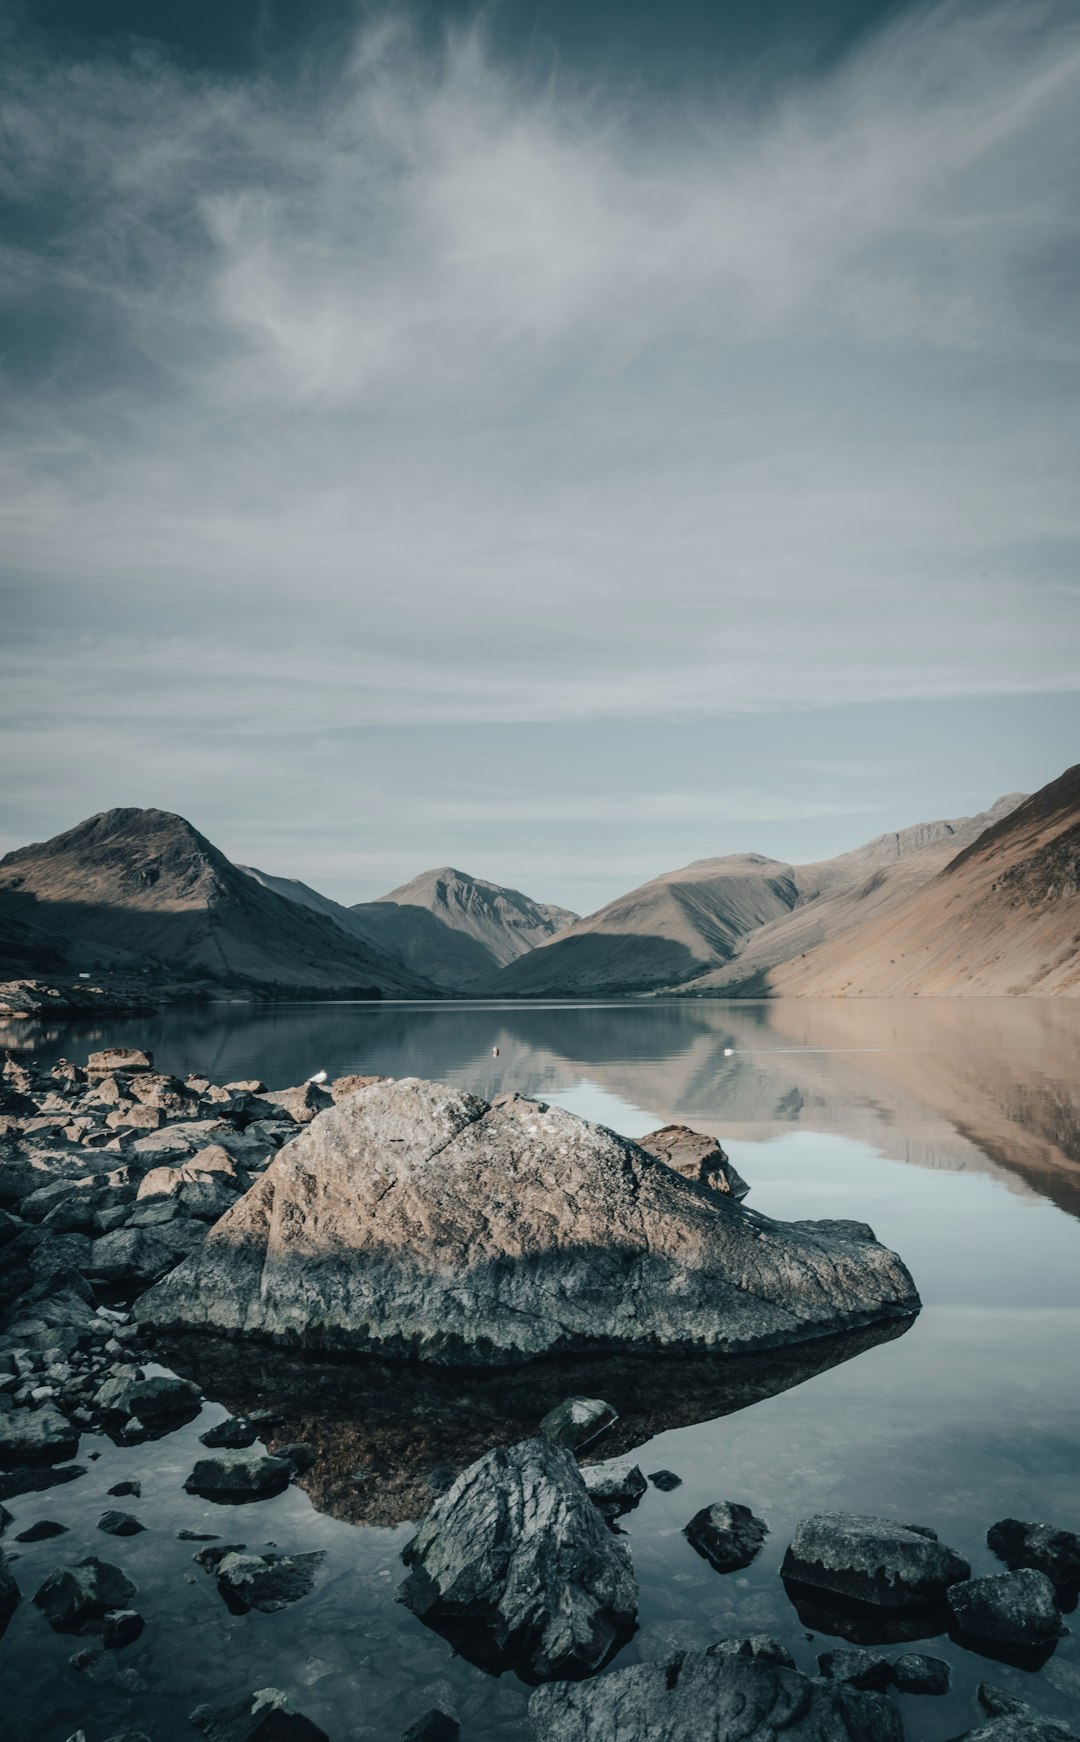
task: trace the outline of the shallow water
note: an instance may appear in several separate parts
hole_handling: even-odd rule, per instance
[[[799,1619],[777,1572],[798,1516],[819,1508],[873,1511],[932,1525],[981,1572],[1001,1569],[985,1545],[986,1527],[1006,1514],[1080,1528],[1080,1006],[1027,1001],[866,1003],[214,1007],[71,1027],[14,1025],[0,1043],[81,1061],[97,1045],[149,1044],[161,1069],[290,1084],[318,1069],[443,1077],[487,1095],[517,1087],[636,1136],[675,1119],[718,1133],[762,1211],[781,1218],[835,1214],[867,1221],[913,1270],[925,1307],[911,1328],[768,1364],[595,1363],[584,1371],[552,1369],[526,1382],[408,1378],[379,1367],[315,1368],[203,1344],[170,1352],[175,1370],[197,1373],[211,1399],[198,1422],[136,1449],[86,1437],[79,1457],[88,1474],[64,1487],[7,1501],[24,1599],[55,1565],[95,1552],[128,1571],[149,1624],[140,1640],[87,1673],[67,1663],[80,1641],[55,1635],[25,1599],[0,1645],[0,1694],[15,1737],[63,1741],[82,1723],[91,1742],[137,1727],[159,1742],[195,1735],[185,1718],[192,1705],[269,1684],[282,1687],[334,1738],[393,1738],[428,1705],[455,1710],[467,1738],[526,1737],[527,1688],[511,1673],[496,1679],[471,1666],[393,1601],[405,1542],[435,1466],[456,1467],[495,1439],[516,1437],[547,1404],[574,1388],[612,1397],[624,1418],[595,1454],[632,1451],[646,1472],[669,1467],[683,1479],[671,1494],[653,1489],[624,1521],[641,1590],[640,1630],[617,1664],[753,1630],[776,1633],[807,1671],[832,1643],[828,1618]],[[185,1495],[182,1486],[208,1424],[261,1400],[283,1408],[282,1438],[312,1437],[324,1454],[304,1483],[269,1501],[225,1509]],[[909,1738],[942,1742],[976,1723],[975,1687],[984,1678],[1020,1693],[1049,1713],[1080,1722],[1080,1617],[1037,1675],[993,1663],[938,1637],[921,1646],[954,1664],[953,1691],[944,1699],[896,1695]],[[216,1530],[226,1541],[328,1551],[313,1595],[276,1614],[232,1617],[178,1529]],[[745,1572],[721,1577],[691,1550],[681,1529],[699,1508],[718,1498],[747,1502],[771,1527],[765,1549]],[[95,1530],[98,1514],[112,1503],[131,1508],[149,1528],[119,1542]],[[41,1517],[71,1526],[59,1540],[15,1546],[13,1535]],[[134,1474],[144,1483],[141,1502],[106,1500],[108,1486]]]

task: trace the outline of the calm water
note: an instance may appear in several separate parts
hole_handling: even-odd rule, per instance
[[[334,1739],[392,1738],[432,1703],[455,1710],[468,1738],[525,1738],[527,1689],[512,1675],[489,1678],[394,1603],[402,1546],[427,1493],[425,1473],[521,1433],[569,1388],[612,1397],[624,1415],[603,1453],[633,1451],[647,1473],[665,1466],[683,1477],[674,1493],[653,1490],[624,1521],[641,1590],[640,1629],[618,1664],[750,1630],[776,1633],[808,1671],[833,1641],[822,1617],[798,1617],[777,1575],[798,1516],[821,1507],[878,1512],[932,1525],[980,1571],[1002,1570],[984,1545],[987,1526],[1006,1514],[1080,1528],[1080,1004],[1016,1001],[865,1003],[218,1007],[63,1028],[11,1025],[0,1044],[80,1060],[100,1044],[149,1044],[161,1069],[289,1085],[322,1068],[450,1079],[486,1095],[516,1087],[636,1136],[674,1119],[717,1133],[752,1189],[751,1204],[780,1218],[838,1214],[868,1221],[909,1263],[925,1305],[911,1329],[769,1363],[596,1363],[587,1371],[533,1372],[525,1382],[440,1379],[371,1367],[298,1369],[268,1354],[176,1348],[171,1365],[199,1376],[211,1398],[199,1421],[139,1449],[84,1439],[87,1475],[69,1486],[8,1501],[18,1531],[41,1517],[71,1526],[60,1541],[20,1546],[16,1574],[26,1597],[54,1565],[96,1552],[128,1571],[149,1624],[139,1642],[80,1675],[67,1662],[78,1643],[53,1634],[25,1600],[0,1646],[0,1693],[16,1737],[64,1741],[80,1723],[94,1742],[135,1727],[160,1742],[193,1735],[184,1717],[192,1705],[265,1685],[283,1686]],[[283,1407],[288,1436],[315,1439],[324,1455],[305,1485],[258,1505],[219,1508],[182,1492],[202,1432],[227,1411],[266,1399]],[[1080,1617],[1038,1675],[995,1664],[935,1638],[924,1647],[954,1663],[954,1690],[945,1700],[896,1696],[910,1738],[943,1742],[976,1722],[975,1687],[984,1678],[1013,1689],[1054,1715],[1080,1720]],[[176,1529],[218,1530],[225,1541],[327,1552],[315,1593],[278,1614],[232,1617]],[[714,1499],[744,1501],[771,1526],[766,1548],[743,1574],[719,1576],[684,1542],[682,1526]],[[139,1476],[145,1534],[117,1542],[94,1529],[110,1484]]]

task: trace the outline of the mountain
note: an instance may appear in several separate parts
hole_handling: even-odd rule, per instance
[[[422,874],[376,901],[358,904],[347,911],[366,934],[399,957],[409,969],[448,991],[473,991],[578,918],[561,907],[537,902],[520,893],[446,866]]]
[[[501,995],[530,997],[620,995],[679,984],[728,959],[742,936],[791,910],[800,896],[792,867],[759,855],[749,854],[697,861],[687,867],[661,875],[577,922],[506,969],[491,982],[490,990]]]
[[[882,915],[825,941],[805,955],[776,968],[769,976],[769,991],[776,996],[881,997],[988,995],[1080,996],[1080,768],[1079,764],[1015,808],[958,853],[928,881]]]
[[[116,809],[97,815],[48,841],[11,852],[0,861],[0,971],[19,972],[28,939],[43,941],[74,970],[109,969],[113,972],[176,978],[218,989],[284,994],[414,995],[431,989],[386,952],[351,936],[319,912],[286,899],[238,869],[182,817],[158,810]]]
[[[715,996],[769,996],[773,970],[855,927],[885,913],[939,872],[963,848],[975,841],[984,831],[1016,809],[1025,795],[1012,793],[974,817],[921,824],[886,834],[836,858],[796,868],[794,874],[800,897],[794,909],[741,939],[730,961],[706,973],[681,990]]]
[[[615,996],[672,990],[718,996],[769,996],[771,969],[899,901],[943,867],[957,852],[1021,801],[1013,794],[977,817],[921,824],[885,835],[834,859],[797,867],[753,854],[703,860],[657,877],[583,919],[496,977],[489,990],[507,996]]]

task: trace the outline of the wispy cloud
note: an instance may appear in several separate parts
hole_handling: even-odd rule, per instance
[[[745,714],[855,702],[1080,688],[1075,470],[1080,22],[1072,6],[1036,4],[919,8],[826,76],[752,107],[734,77],[693,108],[552,79],[541,88],[489,54],[481,28],[454,33],[434,56],[398,21],[359,31],[334,80],[208,77],[150,51],[61,63],[24,38],[10,44],[0,78],[5,117],[0,183],[8,214],[0,277],[7,340],[1,361],[0,536],[10,569],[6,679],[9,749],[92,757],[133,722],[149,770],[182,746],[196,763],[272,736],[361,726]]]

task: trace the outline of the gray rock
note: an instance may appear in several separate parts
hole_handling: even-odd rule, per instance
[[[54,1570],[34,1595],[33,1602],[44,1614],[56,1632],[74,1631],[88,1621],[102,1619],[107,1612],[124,1608],[136,1589],[119,1568],[90,1556],[74,1566]]]
[[[287,1484],[292,1474],[292,1467],[286,1460],[253,1451],[241,1451],[198,1460],[184,1485],[186,1491],[214,1499],[256,1498],[280,1492]]]
[[[1026,1702],[990,1684],[983,1683],[978,1690],[978,1701],[990,1715],[988,1722],[965,1734],[958,1742],[1078,1742],[1077,1736],[1060,1720],[1049,1718]]]
[[[1047,1524],[1006,1518],[993,1525],[987,1533],[987,1542],[992,1551],[1012,1570],[1031,1568],[1044,1573],[1057,1587],[1080,1580],[1080,1535]]]
[[[152,1375],[129,1383],[125,1393],[125,1403],[128,1413],[136,1415],[143,1422],[152,1423],[181,1416],[190,1416],[201,1408],[201,1390],[194,1382],[171,1375]]]
[[[577,1450],[589,1444],[618,1419],[618,1412],[604,1400],[575,1396],[565,1400],[546,1414],[538,1425],[538,1433],[555,1445]]]
[[[108,1510],[98,1519],[98,1528],[108,1534],[120,1537],[134,1536],[145,1530],[145,1526],[134,1516],[119,1510]]]
[[[798,1668],[790,1652],[779,1642],[769,1635],[754,1635],[750,1636],[721,1639],[707,1648],[706,1655],[760,1660],[793,1669]]]
[[[460,1735],[460,1725],[455,1719],[437,1708],[432,1708],[402,1733],[401,1742],[456,1742]]]
[[[323,1112],[277,1155],[265,1173],[210,1231],[203,1247],[137,1303],[136,1317],[155,1325],[251,1334],[285,1344],[388,1353],[446,1363],[508,1364],[557,1352],[635,1346],[735,1353],[780,1346],[915,1311],[919,1299],[900,1259],[875,1243],[776,1223],[678,1175],[634,1144],[561,1110],[511,1095],[492,1105],[450,1087],[413,1080],[375,1085]]]
[[[26,1529],[18,1533],[14,1540],[23,1543],[31,1543],[43,1540],[48,1540],[68,1532],[68,1527],[56,1521],[47,1519],[37,1521]]]
[[[818,1664],[821,1675],[828,1680],[845,1683],[857,1688],[868,1689],[885,1689],[892,1679],[893,1667],[887,1658],[873,1651],[852,1647],[835,1649],[819,1654]]]
[[[58,1464],[73,1457],[78,1447],[79,1435],[55,1406],[47,1402],[37,1409],[16,1408],[6,1396],[0,1399],[0,1467],[9,1468],[31,1464]]]
[[[722,1194],[741,1200],[748,1195],[750,1188],[738,1173],[717,1139],[704,1135],[684,1126],[671,1124],[637,1140],[642,1149],[655,1156],[684,1177],[695,1180]]]
[[[786,1742],[902,1742],[900,1720],[886,1696],[837,1683],[812,1681],[795,1670],[759,1658],[689,1654],[666,1663],[637,1663],[586,1683],[561,1683],[537,1689],[530,1700],[529,1713],[537,1742],[653,1742],[773,1742],[780,1732]]]
[[[87,1261],[87,1273],[97,1281],[116,1283],[150,1282],[167,1272],[178,1260],[181,1254],[171,1242],[167,1243],[157,1234],[141,1228],[121,1227],[104,1234],[92,1242]]]
[[[274,1455],[287,1461],[298,1475],[303,1474],[310,1470],[318,1460],[319,1455],[315,1448],[305,1442],[290,1442],[274,1445]]]
[[[672,1471],[664,1469],[649,1474],[648,1481],[660,1492],[672,1492],[682,1485],[682,1478]]]
[[[258,1556],[235,1552],[223,1556],[217,1567],[219,1589],[231,1608],[239,1613],[254,1609],[266,1613],[275,1612],[309,1594],[313,1588],[316,1569],[324,1558],[322,1551],[293,1556],[274,1553]]]
[[[295,1087],[265,1093],[262,1100],[272,1108],[281,1109],[299,1124],[311,1122],[320,1112],[333,1105],[332,1095],[315,1083],[306,1083]]]
[[[137,1480],[123,1480],[109,1488],[108,1493],[110,1497],[119,1498],[126,1497],[141,1498],[141,1483]]]
[[[467,1622],[468,1639],[456,1641],[465,1656],[489,1651],[494,1664],[523,1664],[531,1676],[542,1679],[596,1670],[634,1621],[638,1594],[626,1546],[608,1528],[591,1502],[571,1452],[537,1438],[491,1451],[465,1470],[435,1503],[403,1554],[411,1570],[400,1592],[401,1599],[417,1616],[447,1631],[457,1622]]]
[[[145,1627],[144,1617],[137,1610],[127,1609],[110,1610],[102,1619],[102,1643],[106,1650],[120,1649],[131,1643],[141,1635]]]
[[[894,1684],[900,1691],[911,1694],[930,1695],[942,1695],[948,1692],[951,1685],[951,1668],[946,1660],[918,1653],[905,1653],[895,1659],[892,1665],[892,1673]]]
[[[759,1551],[768,1532],[768,1526],[746,1506],[731,1502],[718,1502],[700,1510],[685,1527],[684,1533],[691,1545],[719,1571],[725,1573],[738,1570],[750,1564]]]
[[[244,1417],[229,1417],[199,1436],[201,1444],[210,1449],[244,1449],[253,1445],[258,1436],[258,1429]]]
[[[190,1713],[190,1722],[205,1735],[208,1742],[331,1742],[326,1733],[297,1710],[287,1696],[278,1689],[263,1688],[230,1705],[202,1705]]]
[[[635,1508],[647,1490],[647,1482],[639,1467],[627,1460],[607,1462],[581,1468],[581,1474],[587,1493],[602,1515],[609,1520],[622,1515]]]
[[[848,1600],[886,1609],[916,1607],[940,1601],[949,1586],[969,1577],[970,1565],[938,1540],[933,1530],[863,1515],[822,1512],[801,1521],[781,1567],[783,1577]]]
[[[1053,1585],[1046,1575],[1033,1569],[989,1575],[953,1584],[946,1595],[959,1635],[982,1645],[1012,1648],[1040,1647],[1061,1637],[1064,1629]]]

